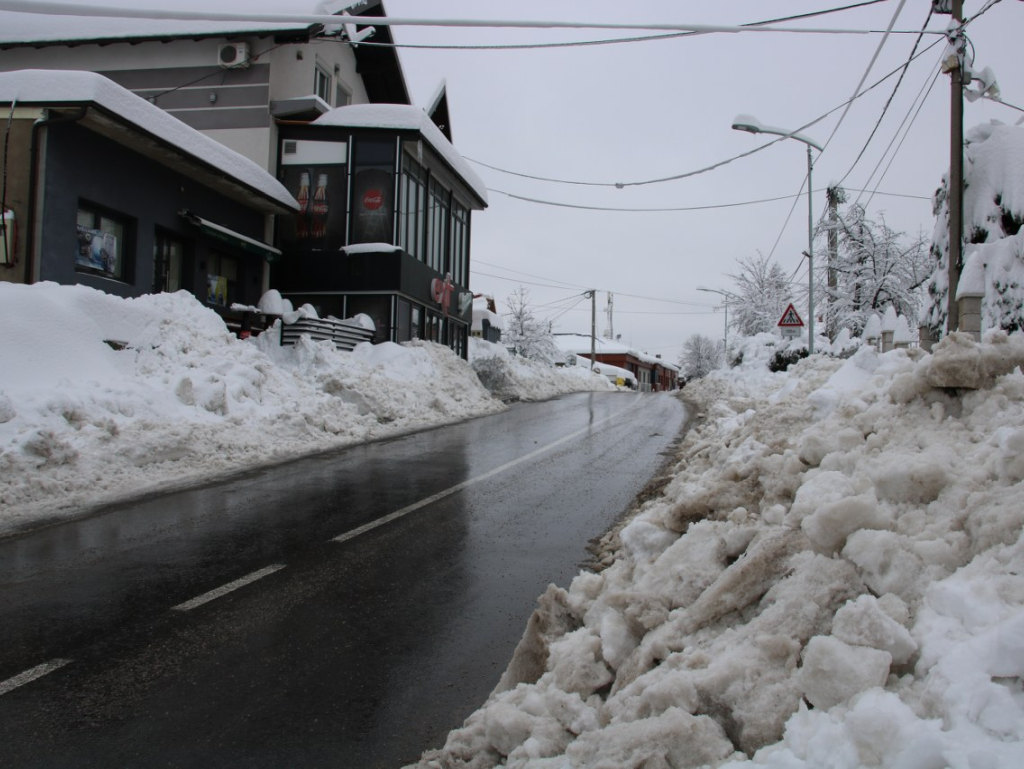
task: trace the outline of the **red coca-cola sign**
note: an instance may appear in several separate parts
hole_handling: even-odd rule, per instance
[[[381,208],[384,202],[384,195],[382,191],[378,189],[371,189],[366,192],[363,197],[363,206],[365,210],[375,211]]]

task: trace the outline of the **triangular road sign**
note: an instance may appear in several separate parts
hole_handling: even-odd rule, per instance
[[[794,305],[791,302],[783,314],[777,325],[784,328],[791,327],[803,327],[804,323],[795,309]]]

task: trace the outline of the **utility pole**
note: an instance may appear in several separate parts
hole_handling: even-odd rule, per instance
[[[837,293],[837,272],[836,268],[838,257],[838,215],[837,210],[838,204],[845,201],[845,194],[841,187],[830,186],[827,190],[828,220],[828,276],[827,331],[830,341],[835,341],[837,333],[837,319],[834,304]]]
[[[959,27],[963,22],[962,0],[951,0],[951,14],[958,27],[950,41],[955,50],[943,64],[943,70],[951,75],[950,169],[949,184],[949,248],[947,314],[946,332],[951,333],[959,328],[959,313],[956,295],[962,266],[963,218],[963,52],[964,38]],[[933,0],[933,6],[940,4],[940,0]]]
[[[590,357],[591,361],[590,369],[593,373],[595,369],[596,353],[596,288],[587,292],[591,300],[592,308],[591,331],[591,353]]]

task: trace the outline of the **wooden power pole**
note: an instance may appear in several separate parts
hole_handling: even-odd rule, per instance
[[[959,328],[959,313],[956,295],[963,262],[963,191],[964,187],[963,170],[963,49],[964,39],[958,30],[952,42],[955,50],[942,66],[951,76],[950,168],[949,183],[949,229],[948,296],[946,332],[951,333]],[[958,25],[963,22],[962,0],[951,0],[951,15]]]

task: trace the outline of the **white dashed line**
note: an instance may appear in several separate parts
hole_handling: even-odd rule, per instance
[[[225,595],[284,568],[285,564],[274,564],[247,575],[171,608],[173,611],[189,611]]]
[[[441,491],[412,504],[367,523],[333,538],[334,542],[343,543],[402,517],[482,481],[501,473],[515,466],[533,459],[542,454],[547,452],[560,445],[587,433],[604,423],[619,418],[637,407],[640,403],[638,397],[624,410],[587,425],[587,426],[494,469]]]
[[[71,662],[69,659],[54,659],[18,674],[4,681],[0,682],[0,697],[22,686],[38,679],[55,671]]]

